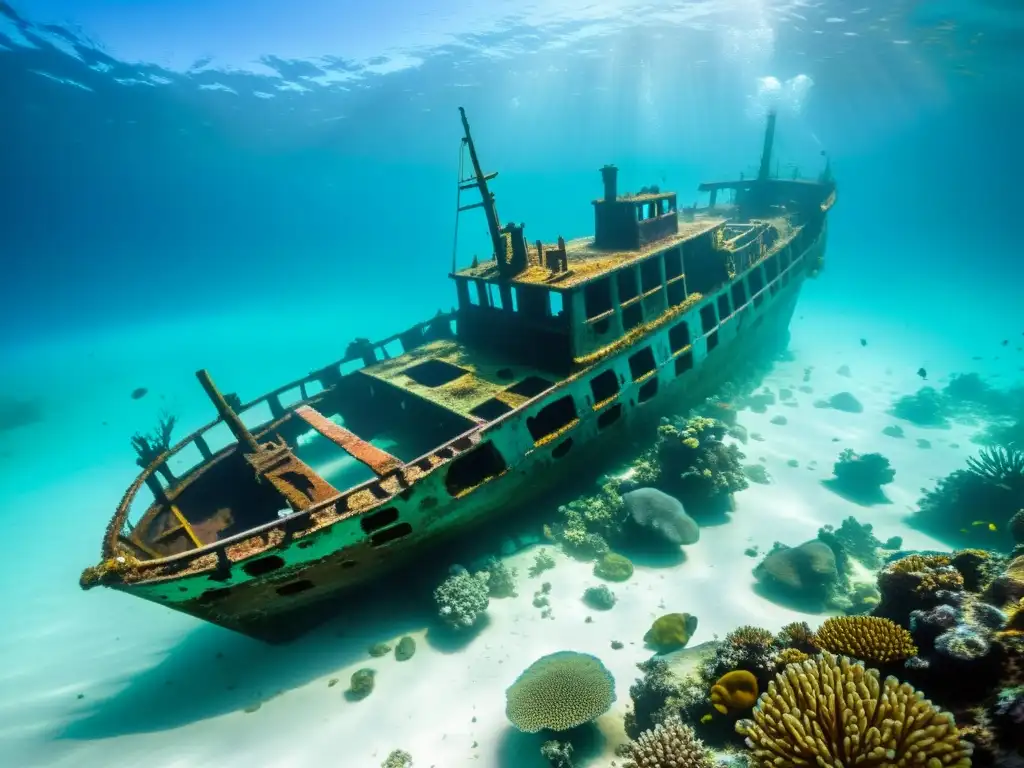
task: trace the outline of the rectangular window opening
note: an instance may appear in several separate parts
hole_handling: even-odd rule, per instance
[[[671,328],[668,335],[671,352],[676,353],[690,345],[691,341],[690,333],[687,321],[684,320]]]
[[[622,318],[624,331],[628,331],[643,324],[643,315],[641,303],[637,302],[622,310]]]
[[[543,407],[535,416],[527,418],[527,427],[536,445],[545,439],[572,425],[578,419],[573,399],[569,394]]]
[[[658,386],[658,381],[657,377],[653,377],[642,385],[641,386],[638,391],[638,403],[644,403],[651,399],[657,394]]]
[[[587,284],[584,290],[584,301],[586,318],[593,318],[601,315],[612,309],[610,278],[604,278]]]
[[[708,303],[701,307],[699,312],[702,326],[702,332],[706,334],[717,326],[717,321],[714,304]]]
[[[718,332],[717,330],[707,335],[707,347],[708,353],[714,349],[718,346],[719,340]]]
[[[642,263],[641,268],[641,279],[642,293],[646,293],[661,285],[662,281],[661,276],[661,256],[655,256]]]
[[[608,369],[594,377],[590,382],[595,404],[604,402],[618,394],[619,390],[619,385],[617,377],[613,369]]]
[[[622,403],[617,403],[603,411],[598,417],[597,422],[598,430],[603,429],[618,421],[622,414]]]
[[[631,377],[635,381],[640,379],[656,369],[656,362],[653,353],[652,348],[648,346],[629,357],[629,364]]]
[[[730,306],[729,297],[728,293],[723,293],[717,298],[718,313],[720,318],[724,320],[732,314]]]
[[[741,280],[737,280],[731,287],[731,294],[733,301],[732,303],[735,310],[737,310],[747,303],[746,295],[744,285]]]
[[[692,351],[688,351],[676,358],[675,363],[675,370],[676,376],[679,376],[693,368],[693,356]]]
[[[617,277],[620,303],[624,303],[639,295],[639,291],[637,277],[637,272],[635,268],[629,268],[621,270],[617,273]]]
[[[681,249],[675,248],[664,254],[666,278],[666,280],[671,280],[680,276],[683,274]]]
[[[667,292],[667,298],[670,306],[675,306],[683,303],[686,298],[686,288],[684,279],[680,279],[675,282],[668,285]]]

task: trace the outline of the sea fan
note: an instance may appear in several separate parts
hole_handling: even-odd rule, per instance
[[[1005,448],[1000,446],[982,449],[978,457],[967,458],[967,464],[969,471],[990,482],[1008,485],[1014,488],[1024,487],[1024,452],[1014,447]]]

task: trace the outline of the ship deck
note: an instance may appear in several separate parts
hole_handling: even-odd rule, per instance
[[[477,423],[485,423],[522,404],[555,384],[558,376],[519,364],[510,365],[508,358],[489,355],[455,340],[445,339],[426,344],[398,357],[380,362],[362,369],[360,373]]]
[[[510,279],[511,284],[542,286],[554,290],[566,290],[632,263],[641,261],[655,253],[663,251],[704,234],[728,220],[724,217],[700,215],[693,221],[679,220],[679,230],[677,234],[653,242],[639,249],[618,251],[601,250],[594,248],[594,237],[586,237],[567,241],[565,245],[569,271],[556,273],[537,264],[531,264],[526,270]],[[459,271],[457,275],[494,282],[499,279],[497,264],[493,259]]]

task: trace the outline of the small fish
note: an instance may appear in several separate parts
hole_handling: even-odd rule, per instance
[[[706,714],[701,718],[700,722],[703,724],[706,724],[712,721],[713,718],[711,714]]]
[[[139,387],[132,391],[131,396],[132,400],[138,400],[144,397],[148,393],[148,389],[144,387]]]
[[[1001,344],[1003,345],[1001,346],[1007,346],[1009,342],[1009,340],[1008,339],[1004,339]]]
[[[866,347],[867,345],[867,341],[865,338],[861,338],[860,341],[860,343],[862,347]]]
[[[990,531],[996,531],[997,527],[994,523],[986,521],[974,521],[971,526],[985,526]]]
[[[925,368],[922,367],[917,370],[917,375],[923,379],[927,379],[927,372]]]

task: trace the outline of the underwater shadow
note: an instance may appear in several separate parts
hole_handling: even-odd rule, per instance
[[[461,630],[457,630],[439,623],[435,620],[427,629],[425,640],[431,648],[441,653],[448,654],[460,652],[470,645],[490,624],[490,616],[485,612],[472,627]]]
[[[795,593],[789,590],[757,581],[753,586],[752,590],[754,594],[776,605],[801,613],[818,616],[830,613],[820,596],[804,595]]]
[[[879,505],[890,505],[894,503],[888,498],[880,487],[861,491],[854,491],[845,487],[835,478],[830,478],[821,481],[821,485],[845,500],[863,507],[869,507]]]
[[[680,545],[661,540],[650,538],[632,538],[621,543],[616,547],[616,551],[625,556],[637,566],[653,568],[670,568],[684,564],[687,560],[686,552]]]
[[[510,725],[506,728],[499,741],[494,764],[495,768],[549,768],[553,764],[541,755],[540,748],[546,742],[552,740],[571,743],[573,747],[571,764],[577,768],[586,768],[602,755],[606,749],[607,739],[595,721],[564,732],[555,732],[525,733]]]
[[[326,623],[286,645],[269,645],[208,624],[191,631],[156,665],[128,677],[124,688],[108,697],[95,700],[82,716],[64,725],[54,737],[62,739],[93,740],[173,729],[233,712],[253,711],[265,702],[363,660],[367,666],[396,660],[392,656],[375,659],[368,655],[368,646],[381,641],[393,642],[400,636],[421,630],[434,619],[416,591],[392,586],[362,591],[359,599],[332,608],[337,611]],[[348,678],[336,681],[339,700],[349,685]]]

